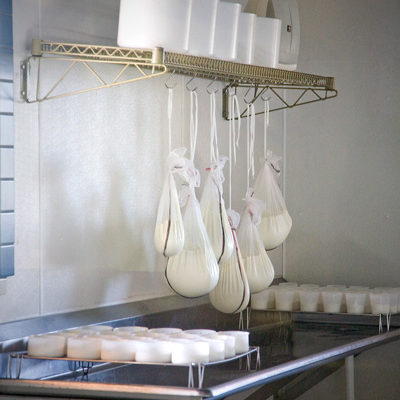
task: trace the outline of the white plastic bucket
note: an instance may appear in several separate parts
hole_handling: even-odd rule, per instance
[[[279,19],[262,17],[257,17],[256,20],[254,58],[254,64],[260,66],[276,68],[279,61],[279,52],[281,29],[281,22]]]
[[[119,46],[125,47],[142,48],[146,48],[163,47],[165,50],[175,52],[187,52],[188,48],[190,11],[190,0],[121,0],[117,41]]]
[[[241,63],[252,64],[254,59],[255,33],[255,27],[256,15],[251,13],[240,13],[239,18],[238,26],[237,43],[237,61]]]
[[[214,43],[212,57],[227,60],[237,60],[237,40],[239,17],[241,9],[241,5],[238,3],[229,3],[221,1],[218,5],[215,28]]]
[[[218,0],[190,0],[190,18],[188,38],[188,52],[192,55],[208,57],[212,55],[214,44],[214,39],[216,19],[217,14]]]

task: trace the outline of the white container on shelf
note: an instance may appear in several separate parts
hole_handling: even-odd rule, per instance
[[[124,47],[145,48],[163,47],[165,50],[175,52],[187,52],[188,48],[189,34],[190,10],[190,0],[120,0],[120,7],[117,45]]]
[[[247,352],[249,349],[249,332],[245,331],[221,331],[217,333],[223,336],[230,336],[235,338],[235,354],[239,354]]]
[[[280,311],[292,311],[295,309],[295,305],[296,295],[298,298],[298,290],[297,286],[282,286],[280,285],[275,288],[275,308]]]
[[[249,64],[253,64],[254,57],[255,35],[255,27],[256,15],[251,13],[240,13],[239,18],[238,26],[237,43],[237,62]]]
[[[383,291],[379,289],[373,289],[369,292],[369,296],[371,307],[371,313],[374,314],[388,314],[390,311],[390,294],[387,292]]]
[[[345,292],[345,296],[347,313],[354,314],[361,314],[365,313],[366,307],[367,297],[367,293],[366,291],[349,289]]]
[[[255,38],[254,59],[253,63],[260,66],[276,68],[278,66],[279,58],[279,50],[281,30],[281,22],[279,19],[262,17],[257,17],[255,23]]]
[[[274,286],[268,288],[263,291],[251,295],[251,309],[258,310],[264,310],[271,309],[275,307],[275,301]]]
[[[339,290],[335,290],[334,288],[330,288],[326,287],[326,288],[321,289],[322,293],[322,299],[324,312],[333,313],[340,313],[343,299],[343,292]]]
[[[188,53],[192,55],[208,57],[212,55],[214,44],[215,27],[217,14],[218,0],[190,0],[190,19],[188,35]]]
[[[321,292],[320,291],[318,287],[301,287],[299,290],[300,306],[300,310],[304,312],[317,312],[320,301]]]
[[[215,58],[233,61],[237,59],[237,41],[239,18],[241,7],[240,3],[229,3],[221,1],[218,4],[216,20],[215,26],[214,43],[212,55]]]

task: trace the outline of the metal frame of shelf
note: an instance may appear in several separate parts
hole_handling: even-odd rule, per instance
[[[223,93],[223,116],[229,120],[228,108],[229,98],[232,87],[236,92],[239,87],[254,88],[254,96],[247,102],[254,102],[265,95],[272,96],[278,100],[278,106],[269,111],[275,111],[329,99],[337,97],[337,91],[334,87],[334,78],[245,64],[170,52],[166,52],[161,48],[147,49],[139,49],[105,46],[51,42],[34,39],[32,43],[32,56],[28,57],[21,65],[22,73],[22,86],[21,95],[26,102],[33,103],[120,85],[151,78],[158,77],[168,72],[192,76],[198,78],[221,81],[226,83]],[[77,64],[81,64],[98,80],[99,85],[88,88],[57,94],[53,94],[64,79]],[[40,96],[40,64],[46,59],[52,59],[68,62],[67,67],[44,96]],[[99,63],[120,65],[121,69],[110,79],[106,80],[94,66]],[[30,70],[30,66],[34,59],[38,62],[37,71],[36,92],[33,97],[28,94]],[[281,88],[299,92],[295,98],[288,102],[280,92]],[[124,75],[131,66],[139,72],[139,76],[124,79]]]

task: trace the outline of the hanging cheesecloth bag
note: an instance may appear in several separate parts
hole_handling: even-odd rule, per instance
[[[158,208],[157,217],[154,235],[154,243],[157,251],[167,257],[178,254],[182,250],[184,243],[184,229],[177,190],[174,175],[177,172],[182,172],[185,165],[183,156],[186,150],[182,148],[171,151],[172,123],[172,111],[173,89],[169,87],[168,104],[169,140],[169,153],[167,161],[168,172],[164,182],[163,188]]]
[[[252,103],[247,109],[247,141],[248,145],[247,158],[247,191],[245,200],[246,204],[243,211],[238,229],[238,240],[242,255],[246,273],[251,293],[256,293],[265,289],[272,283],[274,276],[274,268],[266,252],[257,227],[260,221],[262,213],[265,207],[264,202],[251,195],[254,193],[249,186],[249,178],[250,170],[254,175],[254,148],[255,126],[255,115],[254,106]]]
[[[197,95],[193,90],[191,93],[190,137],[191,141],[191,160],[186,159],[185,172],[184,176],[186,183],[182,188],[180,195],[184,211],[183,222],[185,234],[185,242],[182,251],[178,254],[168,259],[165,274],[168,283],[173,290],[180,295],[191,298],[202,296],[209,293],[217,285],[219,272],[218,264],[211,245],[209,241],[206,229],[203,222],[199,203],[195,194],[195,187],[200,186],[200,176],[197,169],[193,165],[197,133]],[[195,120],[193,114],[193,108],[195,108]]]
[[[264,156],[261,169],[258,174],[254,186],[254,196],[264,201],[266,206],[262,215],[260,224],[258,228],[266,250],[270,250],[275,248],[284,242],[290,232],[292,225],[292,220],[289,214],[283,197],[277,181],[280,172],[280,168],[278,163],[281,157],[274,155],[271,150],[267,150],[267,128],[269,124],[269,101],[266,99],[264,111]]]
[[[247,307],[250,297],[250,292],[245,270],[241,254],[236,237],[236,230],[239,223],[240,217],[238,213],[231,209],[232,159],[232,144],[235,149],[235,128],[232,117],[229,126],[229,207],[228,213],[232,236],[234,243],[234,249],[230,256],[226,261],[219,264],[220,268],[218,284],[215,289],[211,292],[209,296],[211,304],[218,310],[225,313],[237,313],[242,311]],[[239,112],[237,97],[230,94],[230,115],[233,116],[233,104],[236,105],[238,112],[238,129],[240,132],[240,110]]]
[[[223,263],[230,258],[234,249],[234,240],[225,207],[224,200],[222,196],[223,191],[222,184],[224,180],[223,169],[228,157],[219,157],[216,120],[215,112],[216,106],[215,101],[215,91],[210,94],[210,118],[211,122],[210,139],[210,166],[207,170],[209,171],[206,180],[200,202],[203,220],[215,255],[219,264]]]

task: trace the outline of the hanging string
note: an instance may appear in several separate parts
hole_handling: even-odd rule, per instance
[[[270,120],[269,122],[270,113],[270,109],[269,98],[265,100],[264,101],[264,159],[266,159],[267,155],[267,130],[269,126]]]
[[[240,108],[238,98],[236,94],[233,94],[232,99],[231,97],[230,105],[232,106],[230,112],[232,124],[233,134],[233,150],[234,162],[236,165],[236,147],[239,148],[240,130],[241,125]],[[237,120],[237,131],[234,123],[235,117]],[[235,116],[235,112],[236,110],[236,114]],[[236,135],[237,132],[237,137]]]
[[[169,86],[168,91],[168,143],[169,153],[171,152],[172,140],[172,117],[173,97],[173,89],[172,87],[170,88]]]
[[[198,126],[198,99],[197,94],[195,91],[191,91],[190,94],[190,153],[191,161],[195,160],[194,159],[197,140]]]
[[[246,129],[247,137],[247,143],[246,160],[247,180],[247,189],[249,189],[249,182],[250,166],[249,168],[250,162],[249,156],[250,152],[250,106],[248,103],[246,107],[247,123]]]
[[[210,167],[214,163],[219,162],[218,136],[217,132],[216,111],[216,99],[215,92],[209,94],[210,96],[210,121],[211,125],[210,134]]]
[[[234,131],[233,106],[233,97],[231,93],[229,93],[229,113],[230,117],[229,124],[229,155],[228,153],[229,161],[229,209],[232,209],[232,141],[233,143],[232,136]]]
[[[247,110],[246,108],[247,118],[247,190],[250,186],[250,172],[254,179],[255,170],[254,165],[254,155],[255,133],[255,107],[253,103],[247,105]]]

